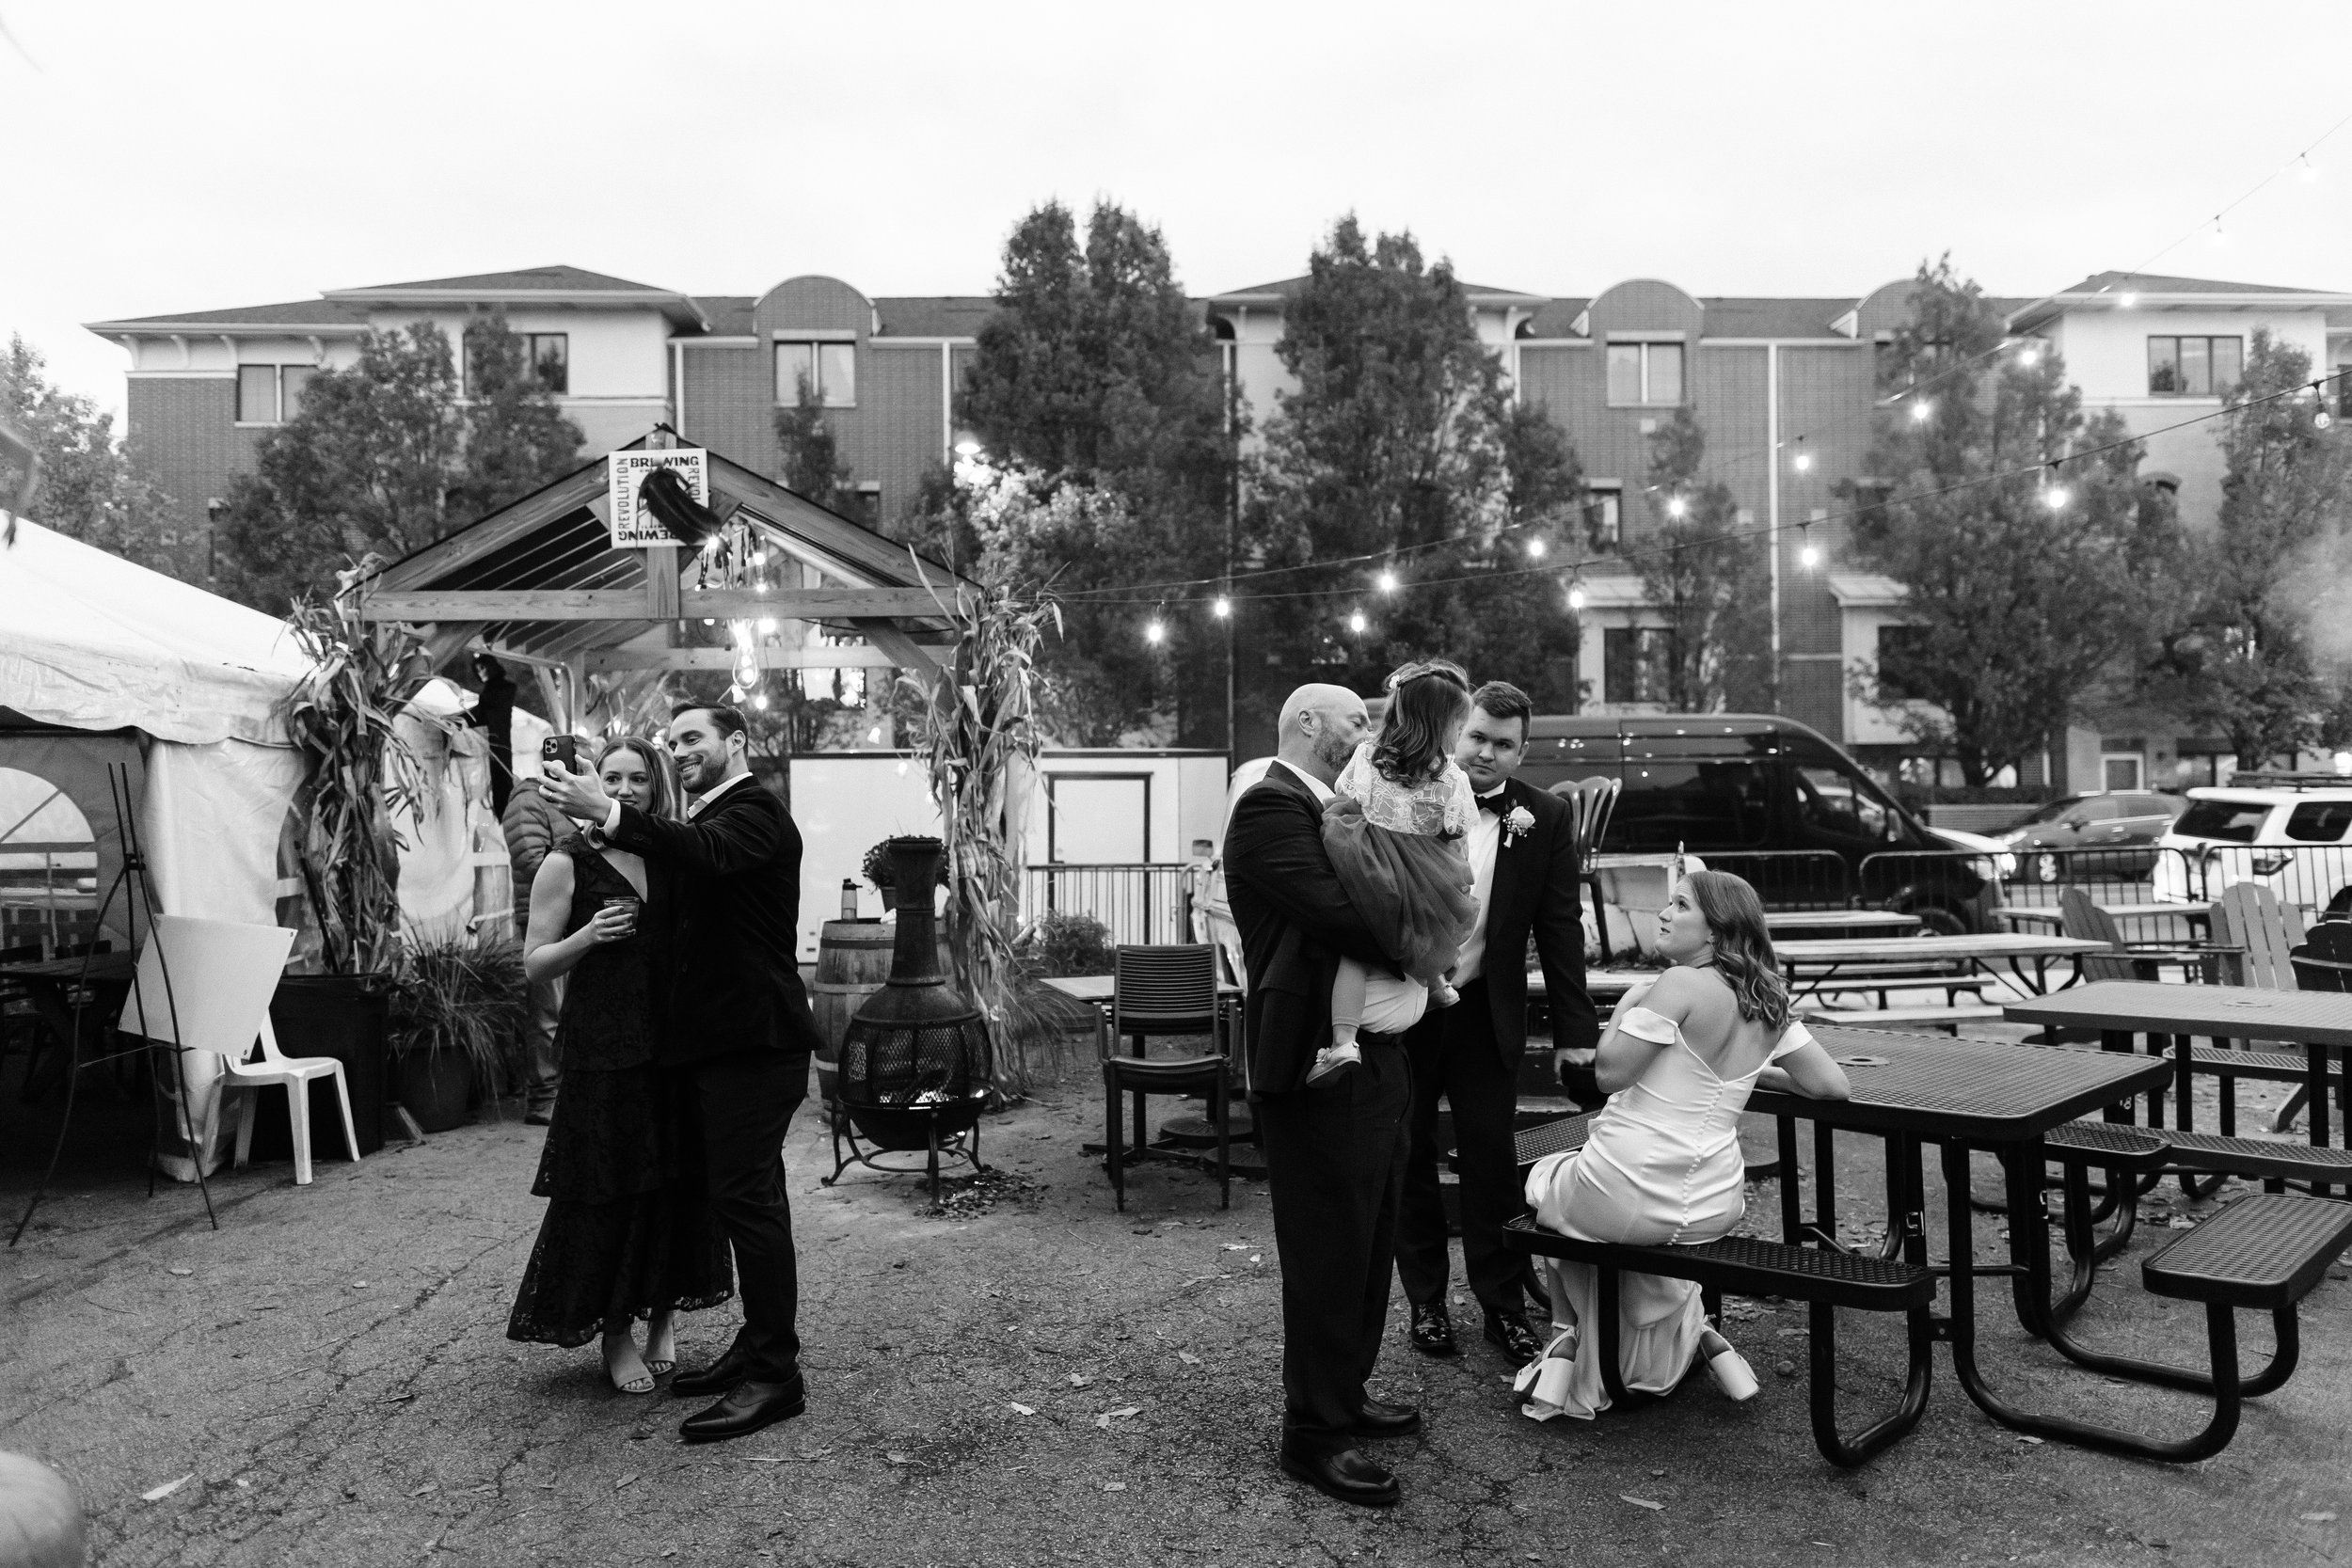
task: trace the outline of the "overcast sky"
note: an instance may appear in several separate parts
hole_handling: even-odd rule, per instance
[[[832,273],[870,294],[986,293],[1009,225],[1037,201],[1113,197],[1164,228],[1187,289],[1207,293],[1295,274],[1335,215],[1412,231],[1470,281],[1539,293],[1587,293],[1631,276],[1666,277],[1695,293],[1858,295],[1943,250],[1994,293],[2036,295],[2107,267],[2352,290],[2352,126],[2224,219],[2224,238],[2172,243],[2352,113],[2352,5],[2125,4],[1345,4],[798,5],[405,0],[396,5],[0,0],[0,147],[9,166],[0,258],[0,332],[23,332],[67,386],[120,407],[124,356],[80,322],[310,297],[322,290],[561,261],[692,293],[755,294],[796,273]]]

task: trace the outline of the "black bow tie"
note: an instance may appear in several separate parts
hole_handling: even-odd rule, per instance
[[[1486,795],[1477,797],[1478,804],[1483,813],[1500,816],[1505,813],[1509,806],[1505,790],[1500,788]]]

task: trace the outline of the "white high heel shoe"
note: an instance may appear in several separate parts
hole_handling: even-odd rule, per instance
[[[1710,1377],[1720,1390],[1734,1402],[1745,1402],[1760,1393],[1760,1386],[1750,1366],[1736,1349],[1726,1343],[1724,1349],[1708,1359],[1707,1366]]]

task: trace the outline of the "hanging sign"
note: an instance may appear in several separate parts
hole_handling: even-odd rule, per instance
[[[658,468],[674,468],[688,485],[695,501],[707,507],[710,503],[707,450],[701,449],[647,450],[612,451],[608,458],[608,506],[612,547],[618,549],[681,544],[640,500],[640,490],[646,476]]]

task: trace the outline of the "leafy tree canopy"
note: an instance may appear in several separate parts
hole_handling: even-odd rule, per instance
[[[1977,284],[1957,276],[1947,260],[1918,269],[1909,325],[1898,330],[1883,367],[1882,397],[1898,399],[1877,416],[1869,470],[1890,482],[1883,492],[1840,487],[1864,506],[1851,526],[1853,554],[1904,584],[1914,633],[1879,673],[1887,687],[1922,699],[1898,710],[1919,739],[1956,754],[1972,786],[2040,752],[2047,736],[2133,660],[2162,598],[2160,581],[2180,552],[2169,500],[2137,483],[2141,451],[2111,412],[2088,419],[2057,355],[1998,354],[2006,327]]]
[[[46,378],[44,357],[20,336],[12,335],[0,362],[0,418],[30,441],[41,466],[40,484],[31,507],[35,521],[152,570],[200,583],[206,567],[201,538],[192,531],[183,537],[171,524],[168,497],[136,474],[124,445],[114,436],[112,415],[100,411],[91,400],[61,390]],[[14,494],[19,478],[16,464],[0,454],[0,498]]]
[[[1741,521],[1729,486],[1702,481],[1706,436],[1692,409],[1684,404],[1651,436],[1650,483],[1668,499],[1664,522],[1635,557],[1650,604],[1666,619],[1661,684],[1669,705],[1677,712],[1755,711],[1776,707],[1771,666],[1768,542]]]
[[[313,374],[295,416],[262,439],[255,472],[240,478],[230,492],[225,529],[238,598],[278,613],[305,593],[326,593],[345,562],[373,551],[394,561],[577,467],[582,437],[534,374],[500,312],[468,325],[469,402],[461,408],[455,365],[447,336],[428,322],[363,337],[357,364]]]

